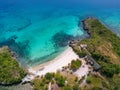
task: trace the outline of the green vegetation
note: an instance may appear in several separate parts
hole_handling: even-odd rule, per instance
[[[80,90],[79,84],[75,84],[73,87],[73,90]]]
[[[47,73],[45,76],[46,79],[50,81],[51,81],[54,76],[54,73]]]
[[[58,77],[57,83],[59,87],[63,87],[65,83],[65,79],[66,80],[62,75],[59,79]]]
[[[102,82],[102,78],[98,77],[100,76],[94,75],[90,75],[92,76],[87,77],[87,83],[92,84],[96,87],[99,87],[100,86]]]
[[[37,79],[34,79],[33,84],[34,82],[34,89],[37,90],[48,90],[48,82],[45,81],[48,81],[44,78],[40,78],[42,79],[35,78]]]
[[[80,65],[81,67],[82,62],[81,61],[77,59],[78,60],[73,60],[71,63],[71,64],[70,68],[74,71],[77,71],[75,70],[79,69]]]
[[[64,90],[72,90],[71,86],[69,85],[68,85],[64,87]]]
[[[118,85],[120,84],[116,81],[118,80],[113,79],[116,75],[116,78],[118,78],[119,81],[120,65],[120,37],[119,37],[111,31],[101,23],[98,19],[94,18],[87,18],[87,19],[83,21],[84,29],[90,33],[91,37],[89,39],[85,39],[77,43],[76,46],[73,47],[74,51],[78,51],[76,52],[78,55],[82,52],[84,53],[83,51],[79,50],[79,45],[82,44],[87,44],[87,49],[91,54],[92,56],[102,67],[100,71],[101,74],[104,79],[105,83],[101,82],[101,79],[97,80],[100,82],[98,83],[102,85],[102,87],[101,88],[97,88],[100,87],[93,84],[95,83],[93,83],[95,78],[93,80],[93,76],[87,78],[87,82],[90,82],[92,86],[93,85],[96,87],[90,86],[93,87],[92,90],[98,90],[102,88],[106,88],[105,86],[107,85],[106,82],[112,86],[110,87],[107,87],[107,89],[109,88],[109,90],[119,90],[120,88]]]
[[[86,82],[89,84],[92,82],[92,78],[88,77],[87,78]]]
[[[55,84],[56,86],[56,83],[59,89],[60,90],[80,90],[79,84],[77,80],[76,82],[76,76],[73,75],[69,73],[58,72],[56,73],[48,73],[43,77],[40,78],[40,77],[33,80],[33,82],[35,90],[47,90],[46,87],[47,89],[49,84],[51,81],[52,87],[53,89]],[[67,73],[67,77],[66,75]],[[46,77],[47,75],[47,79]],[[51,77],[52,75],[52,79]],[[48,78],[49,77],[51,78]]]
[[[54,85],[55,82],[60,87],[68,88],[68,86],[65,86],[65,80],[67,79],[60,74],[60,72],[57,72],[56,74],[55,73],[48,73],[43,77],[42,78],[37,78],[35,80],[33,80],[34,86],[35,86],[35,90],[48,90],[46,88],[48,88],[48,84],[51,82]],[[64,89],[67,90],[67,89]],[[65,87],[64,86],[65,86]],[[69,89],[68,90],[69,90]]]
[[[98,87],[93,87],[92,90],[102,90],[102,88]]]
[[[21,79],[24,78],[25,74],[26,76],[26,71],[22,68],[19,66],[18,62],[14,59],[13,58],[11,53],[9,52],[8,47],[2,47],[4,48],[0,48],[0,84],[4,85],[8,85],[15,84],[21,82]]]
[[[113,90],[120,90],[120,76],[116,75],[111,79],[110,80],[110,89]]]
[[[120,42],[120,38],[115,34],[108,29],[102,24],[101,23],[100,21],[94,18],[88,18],[88,19],[84,21],[85,27],[85,28],[89,30],[89,33],[90,31],[92,35],[90,39],[82,40],[81,43],[84,43],[88,45],[88,51],[90,51],[93,57],[97,62],[103,66],[102,70],[101,68],[101,73],[106,76],[109,77],[113,77],[113,75],[120,73],[120,61],[119,63],[120,55],[120,46],[119,48]]]
[[[113,33],[102,24],[101,23],[100,21],[94,18],[89,18],[83,22],[87,24],[86,27],[91,33],[92,35],[90,39],[86,39],[81,41],[80,43],[84,43],[88,45],[88,48],[87,48],[89,52],[91,52],[93,54],[97,54],[97,56],[99,56],[100,58],[100,56],[104,57],[106,56],[112,58],[110,59],[115,59],[117,61],[120,57],[120,46],[119,48],[120,43],[120,39],[117,35]],[[99,57],[98,59],[100,59]]]
[[[81,49],[76,45],[74,46],[73,47],[74,52],[75,51],[77,55],[79,55],[80,58],[82,58],[86,56],[87,54],[83,49],[79,50]]]
[[[83,50],[79,48],[80,44],[85,44],[87,45],[87,49],[91,54],[91,56],[95,59],[97,63],[99,63],[102,67],[98,73],[91,72],[87,78],[86,80],[86,84],[81,87],[80,86],[80,85],[83,81],[85,78],[85,76],[80,79],[75,76],[67,71],[65,72],[66,69],[65,68],[63,72],[61,72],[54,74],[49,73],[42,78],[37,79],[37,82],[35,79],[34,82],[35,90],[47,90],[44,88],[48,87],[48,83],[51,82],[55,82],[51,85],[57,84],[60,90],[120,90],[120,46],[119,48],[120,42],[120,38],[115,34],[105,27],[98,19],[93,18],[89,18],[84,21],[84,29],[89,31],[91,35],[91,38],[87,39],[85,39],[77,43],[72,46],[74,51],[81,57],[82,57],[86,56],[86,52]],[[73,60],[68,68],[69,68],[74,71],[78,69],[81,65],[81,61],[79,60]],[[65,83],[67,80],[67,84]]]
[[[79,55],[78,53],[79,57],[81,57],[82,58],[86,56],[87,55],[85,51],[83,49],[80,53],[79,51]]]
[[[103,68],[101,71],[102,74],[108,77],[113,77],[113,75],[118,74],[120,73],[120,67],[118,65],[114,64],[109,64],[111,65],[108,65],[104,67]]]
[[[86,90],[110,90],[108,86],[109,86],[109,85],[105,79],[100,76],[92,74],[86,78],[88,79],[86,80],[87,84],[85,87],[82,87]],[[104,83],[104,84],[103,85],[103,83]]]

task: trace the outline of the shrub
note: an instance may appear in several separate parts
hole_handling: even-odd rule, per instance
[[[65,80],[65,78],[61,76],[62,77],[58,78],[57,83],[59,87],[63,87],[65,83],[66,78]]]
[[[76,84],[73,86],[73,90],[79,90],[79,86],[80,85]]]
[[[73,89],[69,86],[71,85],[68,85],[64,87],[64,90],[71,90]]]
[[[53,73],[46,73],[45,78],[48,80],[52,80],[53,76]]]
[[[45,85],[44,82],[40,82],[40,86],[43,87]]]
[[[87,55],[85,51],[82,51],[81,53],[80,51],[78,55],[82,58],[86,56]]]
[[[78,77],[76,75],[75,80],[76,83],[78,81]]]
[[[108,84],[104,81],[102,81],[102,86],[105,88],[109,88]]]
[[[89,84],[93,83],[92,82],[91,78],[89,77],[88,76],[86,82]]]
[[[73,60],[71,63],[71,67],[70,68],[75,71],[80,67],[82,63],[81,62],[80,60]]]
[[[102,90],[102,88],[98,87],[93,87],[92,90]]]

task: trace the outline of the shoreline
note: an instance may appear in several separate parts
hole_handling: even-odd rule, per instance
[[[64,52],[59,55],[54,59],[50,61],[36,66],[28,68],[28,70],[31,74],[32,73],[36,75],[40,75],[38,76],[44,75],[49,72],[57,72],[57,70],[61,70],[63,68],[61,67],[67,66],[70,62],[71,64],[72,59],[73,60],[79,59],[79,56],[75,53],[71,47],[68,47]]]
[[[55,73],[59,70],[62,70],[63,67],[68,66],[68,64],[70,64],[72,60],[75,60],[80,59],[82,62],[82,66],[73,74],[75,74],[79,77],[81,77],[88,74],[89,70],[89,69],[88,65],[85,65],[86,63],[80,58],[79,57],[74,51],[72,47],[69,46],[67,49],[55,58],[54,59],[39,65],[28,68],[28,71],[31,75],[26,76],[22,81],[24,82],[25,81],[29,81],[33,80],[36,76],[41,76],[46,74],[47,73]],[[86,23],[85,21],[86,19],[82,21],[82,24],[83,30],[87,32],[88,36],[88,38],[92,38],[90,37],[92,36],[90,31],[87,29],[85,25]],[[83,71],[84,71],[84,73],[80,73]],[[83,67],[85,66],[85,68]]]
[[[78,55],[74,52],[73,48],[69,46],[67,49],[55,58],[54,59],[44,63],[31,67],[28,68],[28,72],[34,75],[30,76],[32,80],[35,76],[40,76],[44,75],[49,72],[51,73],[51,72],[55,73],[59,70],[61,70],[64,66],[68,66],[69,62],[70,64],[72,60],[80,59]],[[83,30],[87,32],[88,36],[89,39],[91,36],[91,32],[87,29],[86,29],[85,25],[85,21],[86,19],[82,21],[82,24]],[[83,72],[82,74],[78,74],[83,70],[85,70],[81,68],[83,67],[80,67],[75,74],[78,76],[83,76]],[[88,73],[88,66],[86,66],[87,69],[86,69],[84,74],[86,75]],[[82,63],[82,66],[86,65],[85,64],[84,60],[81,59]]]

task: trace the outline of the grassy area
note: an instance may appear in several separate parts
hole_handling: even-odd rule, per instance
[[[22,68],[19,66],[18,62],[14,59],[13,59],[12,55],[9,51],[7,47],[2,47],[4,48],[0,48],[0,84],[5,85],[15,84],[21,82],[21,79],[26,75],[26,71]]]
[[[88,76],[87,78],[87,82],[88,84],[92,84],[94,87],[98,87],[101,86],[101,81],[102,79],[96,75],[91,75],[93,76]]]
[[[91,74],[93,75],[88,76],[86,81],[87,83],[86,87],[82,87],[89,90],[95,90],[93,89],[97,90],[101,89],[102,90],[106,90],[108,85],[106,81],[97,75]],[[103,84],[104,84],[104,85],[103,86]],[[105,87],[106,87],[106,88],[105,89]],[[98,89],[95,89],[96,88]]]
[[[120,60],[119,62],[120,56],[120,46],[119,48],[120,43],[120,39],[117,35],[112,32],[107,28],[97,19],[93,18],[90,18],[86,20],[83,22],[87,24],[86,27],[92,35],[90,39],[83,40],[79,43],[84,43],[88,45],[88,48],[87,48],[92,54],[97,53],[104,56],[105,58],[105,56],[110,58],[112,63],[113,59],[115,64],[119,64],[120,66]]]

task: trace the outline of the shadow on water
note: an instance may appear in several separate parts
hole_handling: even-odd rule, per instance
[[[54,47],[57,47],[55,48],[60,47],[64,47],[68,45],[68,41],[72,40],[73,39],[75,38],[71,35],[69,35],[62,31],[61,31],[57,33],[52,37],[52,42],[54,43]]]
[[[11,37],[6,40],[4,40],[1,42],[0,43],[0,47],[5,46],[9,46],[10,49],[16,52],[16,53],[19,57],[23,57],[26,58],[29,57],[29,41],[28,40],[24,42],[18,42],[14,41],[17,39],[17,36],[15,35]],[[26,56],[27,56],[28,57],[26,57]]]
[[[76,36],[70,35],[62,31],[61,31],[57,33],[52,37],[52,41],[53,43],[55,48],[62,47],[66,47],[69,43],[69,41],[74,40],[80,40],[86,37],[88,35],[78,35]]]

